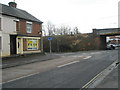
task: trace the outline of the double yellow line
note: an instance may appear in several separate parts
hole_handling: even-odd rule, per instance
[[[84,90],[84,89],[89,87],[91,83],[93,83],[96,79],[96,78],[102,74],[104,72],[102,72],[98,74],[86,84],[79,90]]]
[[[90,85],[94,83],[94,82],[99,76],[103,74],[103,72],[104,72],[114,64],[115,66],[116,61],[114,62],[109,66],[101,72],[98,74],[86,84],[79,90],[83,90],[89,88]]]

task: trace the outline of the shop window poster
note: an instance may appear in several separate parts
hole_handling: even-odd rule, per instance
[[[28,39],[27,42],[27,49],[30,50],[37,50],[38,44],[38,40],[34,39]]]

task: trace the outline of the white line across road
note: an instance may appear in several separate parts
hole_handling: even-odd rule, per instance
[[[69,65],[79,62],[80,61],[75,61],[65,64],[58,66],[57,67],[59,68]]]
[[[92,57],[93,56],[88,56],[84,58],[82,59],[88,59]]]

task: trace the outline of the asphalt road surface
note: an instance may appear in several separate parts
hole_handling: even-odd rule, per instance
[[[98,74],[106,68],[111,64],[118,59],[118,51],[116,50],[109,50],[105,51],[95,51],[83,52],[71,53],[57,54],[61,56],[61,58],[53,60],[40,62],[39,64],[39,62],[27,65],[11,68],[10,68],[3,70],[3,88],[81,88],[88,82]],[[34,70],[31,69],[35,68],[34,69]],[[21,71],[18,70],[22,69],[21,70]],[[22,71],[25,70],[24,72]],[[36,69],[37,67],[37,71]]]

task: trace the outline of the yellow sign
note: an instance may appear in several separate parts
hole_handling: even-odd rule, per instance
[[[30,50],[37,50],[38,44],[38,40],[34,39],[27,39],[27,49]]]

